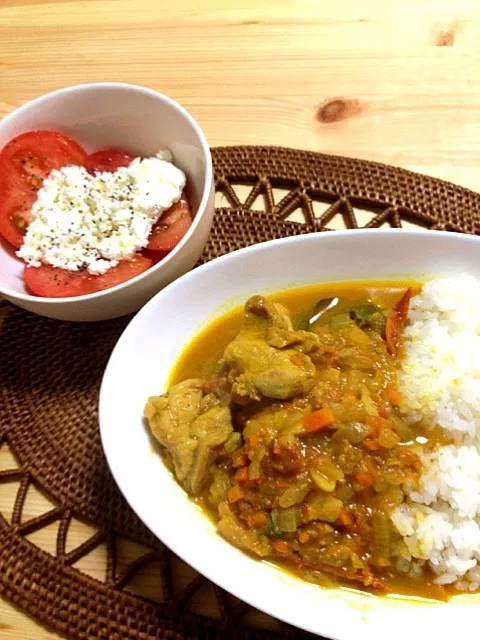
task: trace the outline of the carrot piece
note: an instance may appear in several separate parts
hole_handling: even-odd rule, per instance
[[[412,289],[409,287],[402,297],[394,306],[387,317],[385,329],[385,336],[388,353],[393,356],[396,356],[402,330],[407,318],[410,302],[412,295]]]
[[[341,513],[338,519],[340,523],[344,526],[351,526],[354,522],[350,509],[346,508],[344,508]]]
[[[379,406],[378,411],[379,415],[384,418],[388,418],[389,415],[391,410],[388,404],[387,403],[383,403]]]
[[[255,512],[247,515],[247,523],[250,528],[258,528],[263,526],[267,523],[267,518],[265,514],[261,512]]]
[[[305,428],[308,433],[314,433],[322,429],[330,427],[335,421],[334,415],[331,409],[327,407],[316,411],[302,418],[302,422]]]
[[[307,521],[311,519],[311,507],[307,504],[302,508],[301,513],[301,517],[305,520],[303,521]]]
[[[385,390],[385,395],[387,399],[392,406],[396,406],[400,404],[402,399],[400,394],[397,389],[396,389],[392,386],[388,386]]]
[[[370,487],[373,483],[373,479],[371,474],[364,471],[360,471],[355,474],[355,478],[357,482],[361,485],[365,487]]]
[[[305,544],[310,539],[310,535],[308,532],[304,531],[303,531],[298,534],[298,539],[300,543],[301,544]]]
[[[233,479],[239,482],[246,482],[248,479],[248,468],[249,467],[245,466],[244,467],[240,467],[236,472]]]
[[[304,360],[298,355],[295,354],[290,357],[290,361],[296,366],[300,366],[304,365]]]
[[[257,435],[259,434],[254,434],[250,436],[248,440],[248,445],[250,449],[253,449],[257,447],[259,443],[260,439],[261,438]]]
[[[389,429],[390,431],[393,427],[392,423],[388,420],[382,417],[378,416],[367,415],[365,421],[367,425],[371,427],[374,431],[375,435],[378,435],[379,432],[384,429]]]
[[[290,553],[290,547],[286,541],[282,540],[275,540],[273,543],[273,548],[279,553],[286,554]]]
[[[245,466],[248,464],[248,458],[243,447],[234,452],[231,457],[233,467],[238,468]]]
[[[380,449],[381,448],[377,440],[373,439],[370,438],[363,441],[363,446],[368,449],[372,451],[375,451]]]
[[[243,499],[244,497],[244,493],[242,489],[237,485],[235,485],[229,490],[228,495],[228,501],[231,503],[235,503]]]

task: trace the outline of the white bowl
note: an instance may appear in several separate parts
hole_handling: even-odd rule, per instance
[[[164,466],[158,454],[153,451],[149,434],[141,417],[147,396],[165,391],[168,377],[184,346],[208,323],[256,293],[266,293],[314,283],[365,279],[376,280],[413,278],[420,281],[436,275],[458,274],[466,270],[480,278],[480,238],[447,232],[360,230],[301,236],[273,241],[241,250],[213,261],[183,276],[154,297],[129,324],[112,353],[102,383],[99,412],[102,441],[111,470],[127,501],[153,533],[186,562],[229,592],[273,616],[317,634],[341,640],[402,640],[419,637],[423,631],[436,640],[451,640],[460,630],[476,628],[480,611],[480,596],[460,596],[446,604],[434,604],[398,598],[379,598],[344,589],[323,589],[303,582],[264,562],[257,561],[237,550],[218,535],[215,527],[189,499]]]
[[[20,107],[0,121],[0,149],[16,135],[35,129],[51,129],[66,133],[90,152],[107,147],[121,147],[135,154],[150,156],[167,147],[172,151],[175,163],[187,174],[187,192],[195,213],[194,221],[184,238],[168,256],[143,274],[113,288],[90,295],[62,299],[42,298],[28,294],[22,278],[24,263],[16,257],[10,245],[2,239],[0,246],[0,294],[15,304],[35,313],[56,319],[82,321],[101,320],[120,316],[137,310],[163,287],[193,267],[204,247],[210,230],[214,211],[214,193],[213,172],[210,151],[204,134],[192,116],[175,101],[153,90],[138,86],[118,83],[95,83],[65,88],[40,97]]]

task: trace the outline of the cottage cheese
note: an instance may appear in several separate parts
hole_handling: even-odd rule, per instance
[[[25,235],[23,244],[16,254],[29,265],[35,267],[45,264],[73,271],[85,268],[92,274],[101,274],[146,246],[153,227],[163,212],[179,199],[186,182],[185,174],[172,164],[169,152],[163,152],[152,158],[145,159],[135,158],[128,167],[123,167],[114,172],[101,172],[91,175],[81,166],[66,166],[59,170],[53,170],[45,180],[32,207],[32,220]]]

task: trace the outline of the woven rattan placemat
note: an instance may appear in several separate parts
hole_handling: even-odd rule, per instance
[[[1,456],[0,489],[13,495],[10,513],[0,513],[0,594],[66,637],[80,639],[135,640],[201,638],[259,638],[266,639],[307,636],[258,613],[190,570],[150,534],[127,506],[111,478],[101,448],[97,419],[97,399],[102,373],[110,353],[129,318],[90,324],[73,324],[44,319],[3,303],[0,337],[0,447],[9,454]],[[384,165],[302,151],[259,147],[230,147],[213,150],[216,177],[217,209],[211,235],[202,257],[202,262],[244,246],[278,237],[337,228],[418,226],[477,234],[480,227],[480,196],[461,187]],[[27,504],[32,495],[40,496],[33,514]],[[95,573],[85,559],[96,557]],[[103,571],[98,569],[99,557],[104,563]]]

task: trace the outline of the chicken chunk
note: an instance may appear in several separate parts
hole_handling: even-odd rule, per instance
[[[227,406],[223,406],[215,396],[211,393],[205,395],[203,391],[204,384],[202,380],[191,379],[175,385],[163,396],[155,396],[148,399],[144,413],[154,436],[165,449],[173,464],[175,475],[187,492],[193,495],[198,495],[210,476],[210,466],[216,455],[216,448],[225,443],[233,431],[230,410]]]
[[[284,400],[306,393],[313,387],[315,376],[315,368],[308,354],[318,348],[319,340],[315,334],[304,331],[294,331],[288,312],[282,306],[271,302],[260,296],[254,296],[248,300],[245,306],[244,323],[237,337],[227,346],[221,363],[222,367],[228,371],[232,386],[232,393],[259,401],[263,397]]]

